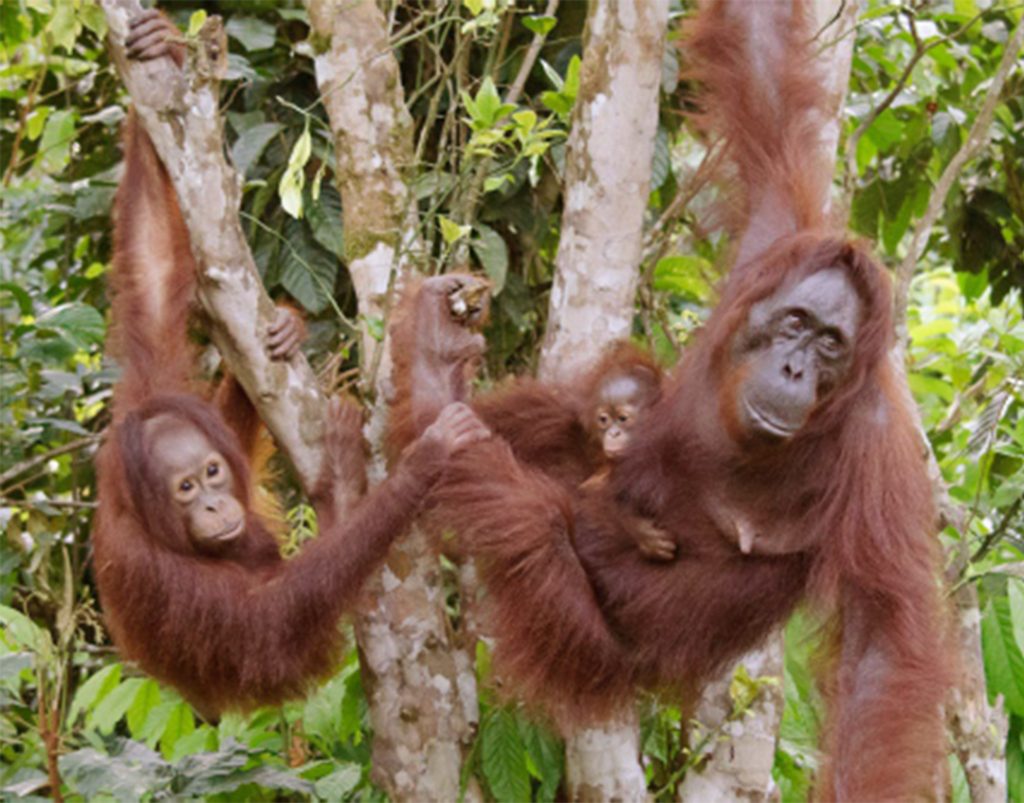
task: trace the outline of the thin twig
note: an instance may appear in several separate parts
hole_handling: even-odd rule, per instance
[[[12,466],[0,474],[0,487],[12,479],[56,457],[85,448],[95,443],[101,438],[101,433],[84,437],[67,443],[26,459]]]
[[[535,33],[528,50],[518,72],[509,89],[504,102],[515,105],[523,91],[527,80],[537,59],[546,38],[546,34]],[[549,0],[543,16],[554,17],[559,5],[559,0]]]
[[[15,508],[15,507],[36,509],[44,507],[79,509],[95,509],[99,506],[97,502],[91,502],[76,500],[56,500],[47,498],[41,499],[14,499],[6,497],[0,497],[0,506]]]

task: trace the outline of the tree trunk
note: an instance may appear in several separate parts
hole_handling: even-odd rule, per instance
[[[539,371],[544,380],[567,381],[598,358],[605,345],[631,335],[658,113],[658,96],[668,17],[668,0],[605,0],[590,3],[578,95],[574,106],[566,160],[565,199],[560,242]],[[566,749],[567,787],[572,800],[646,800],[645,774],[639,764],[639,743],[635,714],[630,710],[613,722],[569,736]]]
[[[658,111],[658,96],[667,25],[668,0],[606,0],[591,3],[587,21],[579,89],[572,115],[565,170],[564,211],[546,334],[543,343],[539,373],[543,380],[566,380],[589,365],[608,343],[631,336],[645,212],[647,206]]]
[[[342,198],[346,260],[357,294],[363,326],[363,367],[377,395],[371,427],[377,479],[384,473],[379,447],[390,387],[390,357],[367,330],[368,321],[385,319],[395,285],[411,272],[418,250],[416,209],[405,180],[413,158],[412,127],[395,58],[391,52],[385,17],[371,0],[307,0],[317,50],[315,65],[317,82],[327,110],[337,157],[336,181]],[[374,730],[373,778],[394,801],[458,800],[462,757],[478,720],[475,671],[472,655],[457,648],[445,612],[440,567],[422,532],[417,528],[394,545],[383,568],[367,583],[355,630],[361,651],[361,667]]]

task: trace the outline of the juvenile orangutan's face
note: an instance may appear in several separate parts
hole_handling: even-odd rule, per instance
[[[241,537],[245,531],[245,507],[235,496],[235,483],[230,465],[201,432],[186,422],[170,416],[158,416],[146,423],[146,439],[159,474],[167,484],[170,497],[182,516],[188,536],[198,551],[217,554]]]

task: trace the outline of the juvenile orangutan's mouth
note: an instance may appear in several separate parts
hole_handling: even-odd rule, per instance
[[[244,518],[241,518],[234,523],[229,525],[223,530],[213,535],[210,540],[223,541],[228,541],[238,537],[242,532],[244,528]]]

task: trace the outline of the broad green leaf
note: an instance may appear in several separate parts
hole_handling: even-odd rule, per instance
[[[124,803],[134,803],[145,798],[152,798],[154,793],[162,791],[171,779],[170,767],[159,756],[142,744],[131,740],[121,740],[109,756],[90,747],[61,756],[59,765],[62,778],[87,800],[100,799],[107,794]]]
[[[302,193],[305,183],[305,166],[311,156],[311,136],[308,125],[297,140],[291,152],[287,166],[281,177],[279,185],[279,193],[282,207],[292,218],[299,219],[303,216],[303,198]]]
[[[190,15],[189,22],[187,29],[187,36],[192,37],[196,37],[206,21],[207,17],[205,10],[199,10],[194,12]]]
[[[77,111],[73,109],[58,109],[49,115],[44,127],[38,150],[37,161],[39,168],[47,173],[58,174],[67,166],[70,160],[71,147],[75,137],[77,116]]]
[[[1024,657],[1016,643],[1008,600],[1004,597],[992,597],[986,606],[982,621],[982,638],[987,688],[991,699],[999,694],[1003,695],[1007,709],[1019,716],[1024,714]]]
[[[284,128],[280,123],[270,122],[255,125],[240,132],[238,137],[231,149],[232,161],[239,173],[244,177],[248,172],[251,166],[255,164],[268,143]]]
[[[485,3],[484,0],[462,0],[463,6],[467,8],[474,17],[479,15],[483,11]]]
[[[159,685],[153,680],[147,679],[139,688],[126,713],[126,719],[131,735],[135,738],[142,738],[142,731],[152,709],[159,705],[161,698]]]
[[[344,246],[341,199],[335,187],[328,183],[324,188],[318,201],[310,205],[307,211],[307,219],[316,241],[340,259],[344,259]]]
[[[358,787],[362,780],[362,771],[359,765],[351,763],[342,763],[332,772],[316,782],[314,788],[318,797],[325,800],[339,801],[345,799]]]
[[[71,52],[82,27],[76,13],[74,0],[56,0],[56,5],[53,16],[51,17],[47,26],[47,31],[52,38],[54,45]]]
[[[35,662],[34,654],[27,652],[10,652],[0,656],[0,680],[9,680],[17,677],[24,670],[33,666]]]
[[[501,235],[489,226],[477,223],[474,228],[478,235],[470,241],[471,247],[484,269],[492,283],[492,292],[496,297],[503,288],[506,280],[509,261],[508,247]]]
[[[337,256],[324,250],[318,243],[307,226],[301,222],[288,220],[284,229],[285,240],[280,253],[280,272],[278,278],[280,285],[309,312],[318,314],[328,307],[333,296],[339,268],[339,262]]]
[[[444,215],[438,215],[442,236],[446,244],[450,246],[470,233],[472,229],[470,226],[462,225],[458,224]]]
[[[225,29],[228,35],[240,42],[245,49],[249,52],[270,49],[275,43],[276,30],[274,26],[254,17],[244,17],[232,16],[226,24]]]
[[[671,171],[671,156],[669,146],[668,130],[659,125],[656,136],[652,158],[650,190],[652,192],[662,186]]]
[[[519,732],[515,716],[506,708],[497,708],[490,711],[481,725],[481,755],[484,774],[493,795],[499,801],[525,801],[530,799],[530,782],[525,759],[525,746]]]
[[[177,740],[195,731],[194,717],[190,707],[184,702],[178,702],[170,711],[164,730],[160,737],[160,744],[161,752],[166,758],[172,755]]]
[[[671,293],[688,298],[699,299],[706,298],[710,288],[706,276],[712,268],[706,259],[695,255],[677,255],[663,258],[655,266],[653,286],[656,291]]]
[[[107,30],[107,25],[105,13],[99,3],[94,0],[83,0],[78,10],[79,17],[83,24],[87,28],[100,39],[106,36]]]
[[[85,349],[92,345],[97,345],[103,342],[105,331],[103,316],[94,308],[84,303],[70,303],[56,307],[40,316],[38,320],[39,328],[53,329],[59,331],[67,341],[77,348]]]
[[[13,608],[0,604],[0,623],[4,627],[3,633],[4,641],[15,647],[23,647],[33,651],[38,651],[44,640],[49,638],[48,634],[25,615]]]
[[[110,734],[131,705],[145,681],[140,678],[129,678],[120,683],[99,701],[87,719],[87,726],[96,728],[100,733]]]
[[[525,27],[536,35],[541,36],[546,36],[555,26],[557,22],[557,18],[553,16],[539,15],[530,15],[522,17],[522,23]]]
[[[527,767],[531,775],[539,780],[541,785],[535,798],[540,801],[554,800],[564,773],[564,743],[551,732],[542,726],[527,720],[521,720],[521,731],[526,750]]]
[[[114,663],[105,667],[91,677],[76,690],[66,721],[70,724],[74,724],[81,712],[91,712],[97,704],[119,684],[122,671],[122,664]]]
[[[45,123],[53,109],[51,106],[41,105],[36,107],[26,119],[25,138],[29,141],[34,141],[41,135]]]

